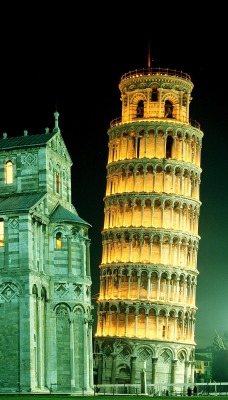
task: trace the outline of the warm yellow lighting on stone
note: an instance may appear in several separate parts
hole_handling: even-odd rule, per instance
[[[140,382],[139,368],[146,367],[147,380],[151,383],[178,381],[184,382],[192,380],[195,342],[194,338],[196,305],[197,265],[197,257],[199,241],[198,226],[201,203],[199,197],[201,177],[200,161],[203,134],[198,125],[192,126],[189,119],[189,107],[193,85],[188,75],[174,70],[149,69],[131,72],[123,76],[119,85],[122,103],[122,117],[112,121],[108,132],[109,138],[106,191],[104,202],[104,228],[102,232],[102,258],[100,268],[101,283],[98,304],[98,320],[95,344],[101,349],[105,359],[105,368],[109,371],[107,377],[103,376],[102,384],[110,380],[116,383],[121,381],[119,372],[123,363],[129,372],[126,379],[130,382]]]

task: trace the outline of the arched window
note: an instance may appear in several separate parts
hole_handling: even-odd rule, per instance
[[[5,184],[12,184],[13,182],[13,163],[11,161],[7,161],[5,164]]]
[[[4,220],[0,220],[0,247],[3,247],[4,245]]]
[[[57,232],[56,235],[56,249],[61,249],[62,247],[62,234],[61,232]]]

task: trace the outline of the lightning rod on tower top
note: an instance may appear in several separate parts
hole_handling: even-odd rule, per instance
[[[151,68],[150,51],[150,41],[148,41],[148,68]]]

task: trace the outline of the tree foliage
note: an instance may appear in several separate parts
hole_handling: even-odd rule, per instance
[[[225,332],[223,338],[221,338],[216,330],[215,331],[215,336],[213,342],[213,347],[214,351],[217,351],[224,350],[228,349],[228,336],[227,332]]]

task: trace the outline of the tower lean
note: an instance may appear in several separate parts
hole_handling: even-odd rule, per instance
[[[98,368],[98,383],[106,384],[111,383],[137,384],[141,382],[141,374],[143,370],[148,385],[186,384],[194,382],[195,339],[196,291],[198,271],[197,266],[197,257],[199,241],[198,226],[201,202],[199,197],[201,173],[201,151],[203,134],[198,123],[190,119],[189,114],[193,84],[188,74],[173,69],[150,68],[132,71],[123,75],[119,83],[122,105],[122,117],[111,121],[109,131],[106,193],[104,199],[104,225],[102,233],[102,258],[100,266],[100,291],[98,301],[98,318],[95,339],[95,363]]]

